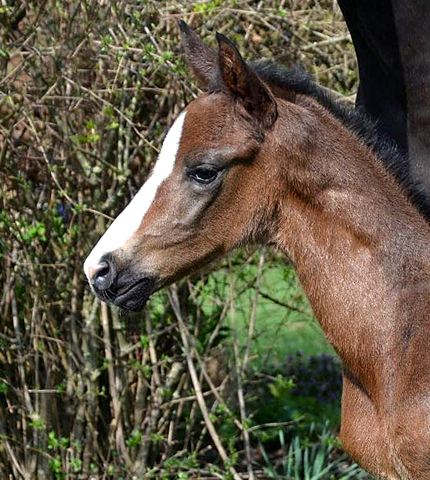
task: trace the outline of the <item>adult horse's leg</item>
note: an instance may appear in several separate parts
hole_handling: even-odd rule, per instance
[[[401,60],[391,0],[338,0],[339,4],[352,37],[358,61],[360,81],[357,97],[357,106],[361,106],[378,122],[380,130],[390,135],[396,142],[401,151],[407,153],[408,149],[405,88]]]
[[[392,0],[394,16],[403,71],[404,78],[408,119],[408,135],[410,166],[412,177],[421,182],[428,197],[430,197],[430,35],[430,0]]]

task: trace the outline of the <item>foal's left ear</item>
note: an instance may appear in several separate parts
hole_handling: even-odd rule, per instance
[[[259,125],[265,129],[269,129],[273,125],[277,118],[278,114],[276,101],[269,89],[251,68],[244,61],[235,45],[227,38],[223,35],[217,33],[217,39],[219,47],[219,61],[220,75],[224,85],[228,92],[238,98],[251,118],[256,119]]]
[[[182,44],[184,49],[186,62],[199,82],[202,88],[210,91],[216,89],[219,81],[218,76],[218,67],[216,51],[205,45],[192,29],[182,20],[178,21],[178,23],[181,33]]]

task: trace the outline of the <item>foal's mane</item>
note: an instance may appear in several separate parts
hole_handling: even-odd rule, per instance
[[[430,222],[430,200],[425,194],[420,184],[412,180],[409,169],[408,158],[399,151],[394,141],[387,135],[378,130],[376,121],[372,120],[361,108],[353,108],[337,100],[325,89],[316,84],[308,74],[299,69],[286,69],[272,62],[260,62],[252,64],[252,68],[264,82],[270,85],[310,97],[316,101],[326,109],[336,118],[363,143],[379,158],[387,170],[393,174],[408,197],[425,218]]]

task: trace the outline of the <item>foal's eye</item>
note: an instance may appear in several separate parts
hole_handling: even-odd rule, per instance
[[[218,176],[218,170],[211,166],[205,165],[203,166],[198,166],[190,170],[188,174],[191,179],[201,184],[206,185],[212,183]]]

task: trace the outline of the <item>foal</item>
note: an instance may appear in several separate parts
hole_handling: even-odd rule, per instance
[[[309,83],[285,79],[280,71],[263,68],[254,69],[245,63],[235,46],[225,37],[218,35],[218,52],[209,48],[184,24],[180,23],[188,65],[208,93],[194,101],[181,113],[166,137],[158,160],[150,177],[130,204],[106,232],[85,262],[86,275],[97,296],[127,310],[140,310],[153,292],[233,249],[248,242],[273,243],[292,260],[322,328],[343,361],[344,369],[341,436],[345,448],[360,465],[381,479],[422,480],[430,478],[430,345],[429,313],[430,251],[430,228],[376,154],[375,138],[349,114],[339,115],[338,108],[321,94],[309,92]]]

